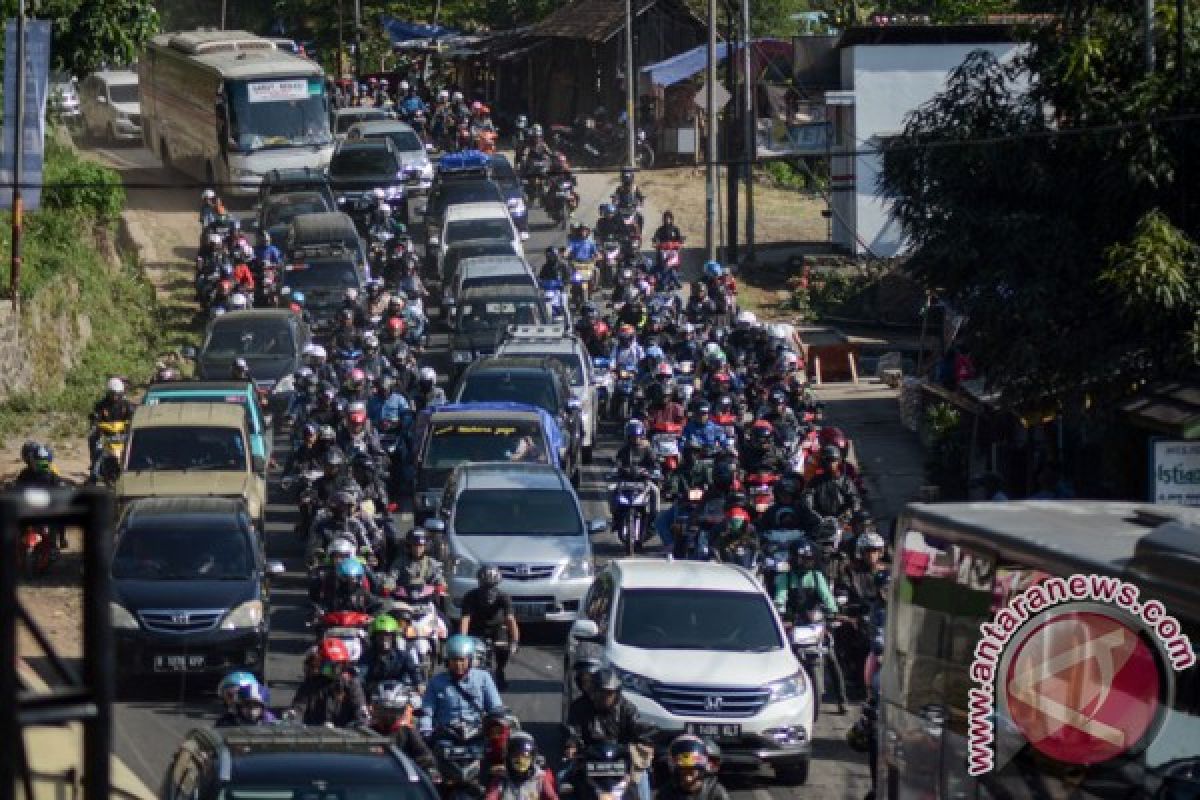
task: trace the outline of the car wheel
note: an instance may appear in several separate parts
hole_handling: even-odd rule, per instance
[[[784,763],[775,767],[775,773],[779,782],[787,786],[799,786],[805,784],[808,779],[810,762],[808,756],[797,761]]]

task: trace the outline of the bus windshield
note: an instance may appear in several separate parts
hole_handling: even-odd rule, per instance
[[[248,151],[284,147],[329,145],[332,141],[328,121],[326,101],[322,79],[314,77],[265,80],[228,81],[226,89],[232,136],[241,151]]]

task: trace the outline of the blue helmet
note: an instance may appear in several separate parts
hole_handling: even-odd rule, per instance
[[[267,701],[266,694],[261,686],[257,682],[243,685],[238,689],[236,698],[238,703],[249,702],[256,702],[260,704],[265,705]]]
[[[445,649],[447,659],[460,658],[465,658],[472,659],[476,652],[476,642],[474,638],[463,634],[457,634],[448,638],[446,642]]]
[[[298,305],[303,306],[306,299],[304,293],[299,291],[294,291],[291,296],[294,303]]]
[[[627,439],[636,438],[642,438],[645,434],[645,426],[641,420],[634,419],[627,422],[625,426],[625,435]]]
[[[245,671],[237,671],[227,674],[220,682],[217,690],[220,697],[225,697],[232,691],[240,691],[241,688],[249,686],[258,686],[258,680],[252,673]]]
[[[723,269],[719,262],[712,260],[708,260],[704,266],[704,272],[706,276],[713,277],[719,277],[723,274]]]
[[[338,578],[352,580],[359,580],[363,578],[365,574],[365,569],[362,563],[358,560],[354,558],[348,558],[338,562],[336,569]]]
[[[645,358],[652,359],[661,360],[665,358],[665,354],[662,348],[657,345],[652,345],[645,350]]]

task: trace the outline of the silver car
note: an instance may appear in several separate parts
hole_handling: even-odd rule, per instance
[[[429,146],[424,144],[413,128],[407,123],[395,120],[373,120],[355,123],[347,132],[347,140],[387,138],[391,140],[394,149],[398,155],[405,171],[406,188],[408,194],[426,194],[431,187],[434,175],[434,168],[428,156]]]
[[[455,469],[445,487],[438,517],[424,523],[427,529],[444,534],[447,546],[445,570],[449,583],[450,606],[446,613],[457,619],[465,593],[477,585],[476,575],[481,565],[497,566],[502,576],[501,590],[511,597],[518,620],[564,622],[575,620],[582,600],[593,580],[594,564],[589,534],[603,531],[607,524],[601,519],[585,524],[580,503],[566,475],[555,466],[512,461],[465,464]]]
[[[560,364],[569,376],[572,398],[580,403],[583,439],[581,453],[582,463],[591,463],[599,416],[598,383],[589,354],[582,342],[568,327],[561,325],[543,325],[539,326],[517,326],[497,351],[497,355],[512,356],[537,356],[550,359]]]

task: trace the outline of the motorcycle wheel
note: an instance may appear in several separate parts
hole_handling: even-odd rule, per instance
[[[653,150],[648,144],[643,143],[638,146],[637,154],[638,167],[644,170],[652,168],[655,162],[655,154]]]

